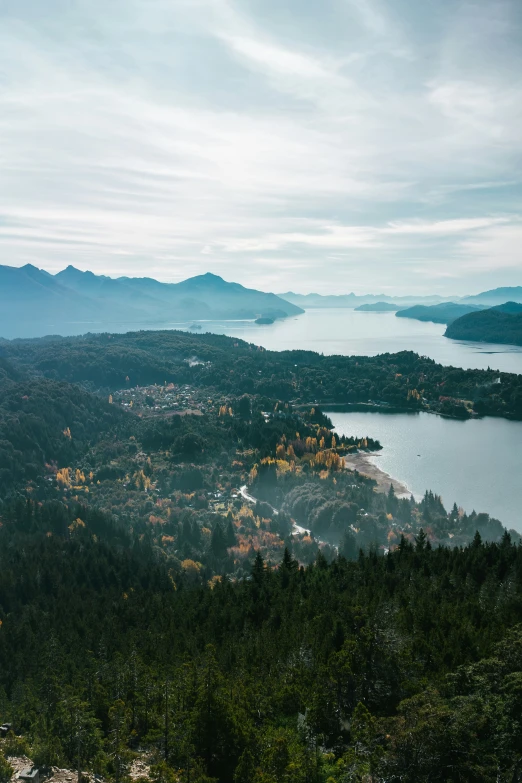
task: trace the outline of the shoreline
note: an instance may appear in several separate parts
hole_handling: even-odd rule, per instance
[[[392,476],[380,468],[371,461],[373,456],[378,456],[378,454],[371,454],[364,452],[359,452],[354,455],[344,455],[346,470],[356,471],[374,480],[377,484],[376,491],[387,494],[392,484],[395,494],[398,498],[409,498],[413,494],[405,484]]]

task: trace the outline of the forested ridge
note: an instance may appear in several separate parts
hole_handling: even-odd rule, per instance
[[[20,482],[26,479],[37,479],[45,463],[50,458],[64,465],[82,454],[89,443],[108,430],[124,424],[125,417],[122,411],[110,406],[103,400],[72,384],[40,378],[4,384],[0,404],[0,484],[4,484],[4,489],[14,481]],[[70,431],[71,423],[74,430],[74,440]]]
[[[454,321],[448,326],[445,335],[450,338],[503,344],[522,345],[522,315],[520,311],[520,306],[516,307],[515,303],[507,303],[513,305],[513,311],[506,310],[502,307],[492,308],[476,313],[471,313],[461,317]]]
[[[345,457],[381,448],[365,432],[339,437],[318,402],[337,397],[338,376],[357,397],[419,407],[440,384],[478,407],[480,399],[505,411],[516,396],[519,377],[444,368],[410,353],[369,358],[325,357],[303,352],[271,353],[230,338],[170,332],[1,342],[0,375],[0,722],[12,722],[13,732],[0,741],[0,783],[10,779],[9,759],[26,754],[42,769],[64,766],[125,783],[136,758],[143,760],[142,776],[156,783],[245,783],[381,781],[522,781],[520,680],[522,676],[522,548],[519,535],[479,511],[448,508],[428,489],[421,501],[377,491],[373,480],[345,468]]]
[[[70,338],[0,341],[0,357],[18,368],[27,368],[48,378],[82,384],[93,390],[109,390],[171,381],[190,384],[228,394],[254,394],[303,403],[349,403],[375,401],[412,409],[427,409],[461,417],[475,413],[522,418],[522,376],[490,370],[468,370],[440,365],[428,358],[409,352],[375,356],[325,356],[309,351],[269,351],[237,339],[219,335],[205,334],[196,335],[173,331],[144,331],[124,334],[104,334]],[[189,362],[194,356],[199,363]]]
[[[449,302],[446,302],[434,305],[415,305],[406,309],[402,309],[396,313],[397,317],[411,318],[422,321],[430,321],[436,323],[451,324],[457,319],[467,314],[476,312],[481,309],[481,305],[464,304]]]

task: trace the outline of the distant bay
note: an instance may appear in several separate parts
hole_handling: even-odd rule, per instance
[[[445,325],[396,317],[394,313],[371,313],[339,308],[335,309],[310,309],[301,315],[277,321],[270,325],[258,325],[252,322],[201,322],[202,332],[209,331],[240,338],[260,345],[271,350],[308,350],[329,355],[373,355],[409,350],[431,358],[440,364],[466,368],[485,369],[489,367],[503,371],[522,374],[522,347],[455,341],[444,337]]]
[[[522,533],[522,422],[489,417],[460,421],[426,413],[338,412],[327,412],[338,433],[378,439],[384,448],[378,454],[369,458],[376,466],[405,485],[418,500],[428,488],[441,496],[446,507],[449,511],[455,501],[467,511],[486,512],[500,520],[507,527]]]

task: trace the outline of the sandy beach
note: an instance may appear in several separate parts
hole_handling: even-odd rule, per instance
[[[405,484],[394,478],[384,471],[379,468],[372,460],[378,458],[378,454],[371,454],[364,452],[360,452],[352,455],[348,455],[344,457],[347,470],[356,470],[360,473],[376,481],[377,485],[377,491],[385,493],[389,492],[390,485],[393,485],[394,490],[397,497],[405,497],[409,498],[412,493]]]

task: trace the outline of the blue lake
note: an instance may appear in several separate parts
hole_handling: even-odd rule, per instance
[[[429,357],[442,364],[466,368],[491,368],[522,374],[522,347],[454,341],[444,337],[445,325],[421,322],[416,320],[396,317],[394,313],[366,313],[348,309],[317,309],[268,325],[258,325],[251,321],[217,321],[201,322],[201,332],[208,331],[237,337],[272,350],[310,350],[325,354],[356,355],[376,355],[382,353],[409,350]],[[179,324],[177,328],[187,328]]]
[[[504,524],[522,533],[522,423],[491,417],[461,421],[445,418],[428,413],[328,412],[338,434],[369,436],[380,441],[384,449],[370,460],[382,470],[404,483],[416,498],[420,498],[428,488],[441,496],[448,510],[455,502],[467,511],[486,512],[500,520]]]

